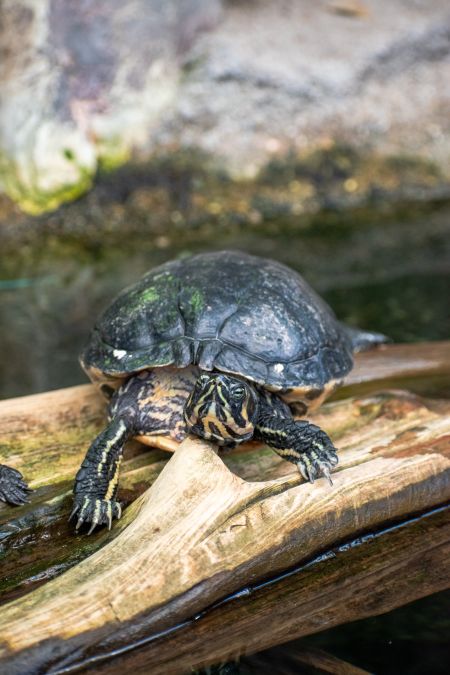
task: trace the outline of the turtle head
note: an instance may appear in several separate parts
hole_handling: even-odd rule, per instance
[[[251,438],[253,434],[258,411],[258,396],[253,386],[238,377],[215,373],[202,373],[198,378],[194,387],[185,405],[184,416],[189,431],[201,437],[221,445],[233,446]]]

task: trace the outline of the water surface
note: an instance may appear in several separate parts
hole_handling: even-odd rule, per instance
[[[450,276],[450,206],[439,205],[432,209],[408,212],[408,220],[404,221],[379,213],[372,215],[328,213],[316,218],[306,226],[295,219],[243,225],[226,222],[220,226],[205,225],[190,231],[168,227],[167,234],[154,235],[146,232],[112,239],[103,234],[96,238],[64,235],[60,238],[48,235],[38,244],[21,248],[0,257],[0,397],[17,396],[76,384],[87,381],[78,364],[77,357],[99,312],[121,289],[137,280],[146,271],[171,258],[207,250],[235,249],[276,258],[302,273],[333,307],[340,318],[354,325],[384,332],[397,341],[439,340],[450,336],[449,300]]]

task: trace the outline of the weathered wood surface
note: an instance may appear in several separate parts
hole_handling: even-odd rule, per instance
[[[450,553],[450,512],[445,510],[404,525],[400,529],[381,531],[375,538],[351,540],[326,552],[323,558],[299,568],[292,575],[265,586],[246,587],[242,595],[208,611],[200,620],[195,620],[172,634],[144,645],[132,652],[96,663],[97,672],[111,674],[132,668],[135,673],[173,673],[188,672],[190,667],[231,660],[241,655],[257,652],[270,646],[325,630],[334,626],[387,612],[406,603],[446,588],[450,585],[448,561]]]
[[[307,560],[337,543],[442,504],[450,499],[450,401],[424,398],[402,391],[368,394],[371,372],[376,389],[389,372],[390,358],[396,386],[450,373],[450,345],[392,346],[361,357],[347,384],[354,397],[325,405],[313,418],[333,437],[342,453],[332,490],[323,478],[312,485],[302,483],[294,468],[266,448],[228,454],[224,463],[207,443],[186,441],[173,457],[133,445],[124,466],[122,499],[129,500],[152,485],[110,533],[100,532],[90,538],[73,535],[66,521],[70,508],[70,485],[86,445],[101,424],[103,403],[93,388],[86,386],[0,403],[3,436],[2,457],[24,472],[36,489],[31,504],[16,510],[2,508],[0,533],[2,589],[6,600],[16,597],[0,614],[1,655],[10,672],[52,672],[94,657],[97,672],[183,672],[191,666],[220,661],[242,651],[253,651],[342,622],[378,613],[449,585],[448,567],[449,527],[447,512],[441,512],[378,538],[374,544],[351,548],[324,562],[207,613],[202,619],[190,623],[189,619],[223,597]],[[181,623],[187,626],[114,658],[106,656],[112,651]],[[69,568],[67,572],[21,598],[24,592]],[[356,397],[360,385],[367,394]]]

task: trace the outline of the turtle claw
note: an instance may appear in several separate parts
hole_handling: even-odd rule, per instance
[[[333,447],[333,450],[329,450],[328,453],[328,462],[332,465],[330,466],[334,467],[338,464],[339,460],[338,456],[336,452]]]
[[[0,500],[15,506],[20,506],[30,501],[28,497],[31,490],[23,479],[22,474],[17,470],[4,465],[0,465]]]
[[[315,477],[315,471],[313,467],[307,458],[303,457],[300,461],[297,462],[297,466],[300,473],[304,479],[304,480],[313,484]]]
[[[101,499],[86,496],[77,500],[70,516],[69,521],[78,513],[78,518],[75,527],[76,532],[81,528],[83,524],[91,524],[87,534],[90,535],[97,526],[105,525],[111,530],[113,518],[120,519],[122,512],[121,505],[116,501]]]
[[[87,534],[88,534],[88,537],[91,534],[97,525],[98,524],[95,519],[94,520]]]
[[[308,466],[306,470],[307,475],[310,483],[313,484],[314,482],[315,475],[313,467]]]
[[[327,464],[321,462],[320,467],[324,476],[328,481],[331,488],[333,486],[333,482],[331,478],[330,471],[330,470]]]
[[[330,475],[333,468],[337,465],[339,460],[336,450],[328,436],[319,429],[315,433],[310,447],[307,451],[303,452],[301,458],[297,463],[298,468],[303,478],[311,483],[322,475],[326,478],[331,486],[333,486],[333,482]]]
[[[68,522],[72,521],[72,520],[78,511],[80,507],[80,505],[76,503],[69,517]]]
[[[308,458],[307,460],[304,456],[300,461],[296,462],[300,473],[304,479],[304,480],[313,484],[315,479],[315,469],[311,465]]]

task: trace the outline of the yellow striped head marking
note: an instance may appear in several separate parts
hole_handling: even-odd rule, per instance
[[[184,412],[185,421],[190,432],[221,445],[232,446],[250,439],[253,435],[258,409],[258,396],[254,388],[248,383],[236,377],[217,373],[202,373],[198,378],[194,387],[185,405]]]

